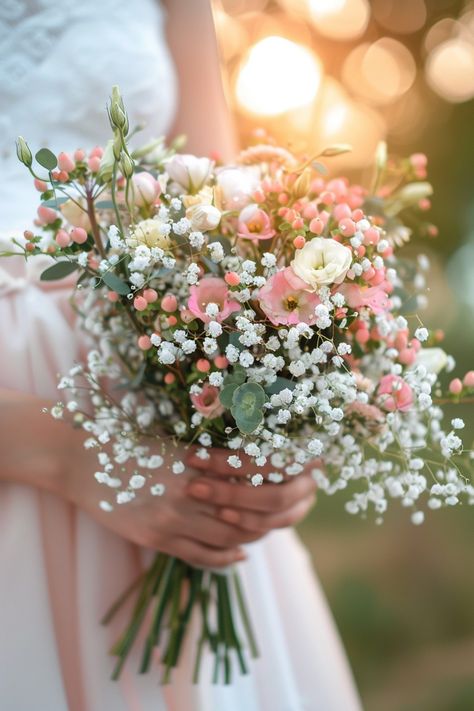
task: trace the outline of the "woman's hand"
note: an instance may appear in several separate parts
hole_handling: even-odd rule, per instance
[[[201,476],[192,480],[187,489],[188,494],[195,499],[215,506],[216,516],[221,520],[232,524],[244,532],[253,534],[258,538],[273,529],[295,525],[305,517],[315,502],[316,496],[316,484],[308,471],[278,484],[267,483],[257,488],[246,480],[249,473],[254,473],[256,466],[245,460],[242,467],[236,470],[226,462],[230,451],[214,449],[209,460],[202,460],[193,453],[187,458],[189,464],[201,470]]]

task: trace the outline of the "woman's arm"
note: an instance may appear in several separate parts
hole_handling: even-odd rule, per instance
[[[232,161],[237,151],[237,142],[231,116],[224,96],[214,24],[209,0],[167,0],[167,33],[169,45],[177,70],[179,81],[179,101],[176,121],[172,130],[173,134],[185,133],[188,138],[186,150],[192,153],[208,155],[216,151],[224,161]]]

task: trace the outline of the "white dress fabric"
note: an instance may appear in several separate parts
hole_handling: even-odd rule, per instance
[[[119,682],[109,680],[113,662],[107,653],[117,633],[117,626],[101,627],[99,621],[105,610],[136,575],[142,560],[141,551],[93,521],[84,512],[36,488],[0,483],[0,709],[11,711],[358,711],[360,705],[347,662],[325,601],[312,570],[309,558],[292,530],[276,531],[248,548],[248,561],[239,565],[261,653],[248,677],[235,676],[233,686],[212,685],[205,663],[199,686],[190,683],[196,634],[190,633],[182,662],[169,687],[159,687],[157,673],[137,675],[138,658],[132,656]],[[170,127],[176,104],[176,78],[163,33],[163,12],[154,0],[0,0],[0,233],[5,239],[30,225],[39,200],[27,170],[16,161],[13,139],[22,134],[34,149],[48,145],[53,151],[91,148],[109,137],[105,106],[112,84],[120,86],[133,124],[146,124],[145,137],[158,136]],[[56,373],[67,371],[77,355],[77,343],[67,302],[67,289],[61,284],[45,287],[37,278],[44,265],[13,259],[0,263],[0,386],[56,399]],[[20,434],[13,446],[23,446]]]

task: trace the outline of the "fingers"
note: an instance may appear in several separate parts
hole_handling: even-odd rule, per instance
[[[293,526],[300,522],[307,514],[313,506],[316,500],[315,492],[310,494],[286,510],[275,514],[267,514],[241,510],[233,508],[223,508],[218,511],[218,515],[220,519],[239,528],[251,533],[263,535],[272,529]]]
[[[227,523],[224,518],[221,520],[216,519],[216,511],[211,515],[201,515],[193,519],[192,524],[183,526],[180,532],[181,533],[199,542],[215,548],[217,547],[226,549],[236,547],[242,544],[254,541],[261,537],[267,531],[261,532],[253,531]]]
[[[186,462],[188,465],[205,472],[211,472],[216,475],[231,477],[245,477],[250,473],[255,473],[263,470],[258,468],[246,455],[239,454],[239,458],[242,462],[242,466],[238,469],[228,464],[227,459],[234,454],[232,450],[226,449],[213,448],[210,453],[210,457],[204,460],[196,456],[196,448],[191,448],[186,458]]]
[[[185,537],[180,537],[173,540],[173,543],[166,552],[183,560],[194,567],[211,568],[219,568],[228,566],[246,559],[245,553],[241,550],[237,548],[223,549],[216,549]]]
[[[245,509],[253,511],[260,511],[266,513],[280,513],[288,509],[311,493],[315,491],[316,485],[313,479],[307,475],[299,475],[287,482],[276,485],[267,484],[259,487],[217,480],[218,479],[203,476],[196,479],[189,484],[186,490],[187,494],[193,498],[227,508]]]

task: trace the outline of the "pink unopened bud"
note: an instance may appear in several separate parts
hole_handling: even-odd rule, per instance
[[[200,372],[205,373],[209,371],[211,366],[209,361],[206,359],[199,359],[196,363],[197,370]]]
[[[152,303],[156,302],[158,298],[158,294],[155,289],[149,288],[148,288],[143,291],[143,296],[146,300],[148,303]]]
[[[176,379],[176,377],[173,373],[169,372],[164,376],[164,380],[165,384],[170,385],[174,383]]]
[[[59,167],[61,171],[72,172],[76,168],[75,163],[71,156],[65,152],[60,152],[57,158]]]
[[[305,246],[306,241],[304,236],[302,235],[297,235],[293,241],[293,244],[296,249],[300,249]]]
[[[240,276],[235,272],[229,272],[225,274],[224,278],[226,283],[230,286],[237,286],[240,282]]]
[[[148,304],[146,300],[143,296],[136,296],[133,301],[134,307],[137,311],[143,311],[147,309]]]
[[[471,370],[466,373],[463,379],[463,382],[466,387],[470,388],[474,388],[474,371]]]
[[[311,220],[317,216],[318,212],[315,204],[313,203],[309,203],[303,207],[303,214],[305,218]]]
[[[177,320],[176,316],[172,315],[170,315],[167,319],[168,325],[171,327],[176,325],[178,321]]]
[[[323,232],[324,228],[324,224],[320,217],[315,217],[317,218],[312,219],[309,225],[309,228],[312,233],[319,235]]]
[[[176,297],[171,294],[169,294],[162,298],[161,304],[161,308],[165,311],[170,313],[176,311],[178,305]]]
[[[91,172],[96,173],[99,171],[101,164],[101,160],[98,156],[94,156],[90,158],[89,157],[88,163],[89,169],[90,167]]]
[[[74,227],[71,231],[70,235],[72,240],[78,244],[82,244],[86,242],[88,237],[86,230],[80,227]]]
[[[35,188],[40,192],[45,192],[48,188],[48,186],[45,181],[35,178],[34,181]]]
[[[82,149],[76,149],[76,150],[74,153],[74,160],[77,162],[81,162],[84,160],[85,156],[85,151]]]
[[[196,319],[196,316],[188,309],[182,309],[180,313],[181,320],[185,323],[189,323],[195,319]]]
[[[138,345],[141,350],[148,350],[151,348],[152,344],[150,339],[148,335],[141,335],[138,339]]]
[[[38,216],[42,224],[50,224],[54,222],[58,217],[56,211],[48,207],[40,206],[37,211]]]
[[[463,384],[459,378],[455,378],[450,382],[449,387],[449,391],[453,394],[457,395],[461,393],[463,388]]]
[[[59,247],[63,249],[69,246],[71,242],[70,236],[68,234],[65,230],[61,229],[57,233],[55,237],[55,240]]]
[[[89,156],[90,158],[95,157],[102,158],[104,151],[102,147],[100,146],[95,146],[90,152]]]

